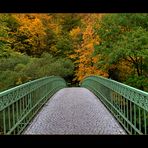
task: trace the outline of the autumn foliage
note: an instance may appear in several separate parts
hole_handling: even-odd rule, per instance
[[[83,28],[78,27],[71,30],[70,34],[75,41],[81,32],[82,40],[78,45],[77,43],[74,50],[74,54],[70,55],[70,58],[74,59],[74,62],[76,66],[75,76],[76,76],[74,80],[76,80],[81,81],[84,77],[92,75],[99,75],[107,77],[109,75],[102,70],[97,68],[97,64],[100,56],[92,54],[94,53],[94,45],[99,43],[100,40],[98,35],[96,33],[95,35],[94,28],[93,30],[96,20],[101,18],[101,16],[99,13],[98,15],[94,14],[90,15],[91,14],[83,14],[82,21],[84,25]]]
[[[92,75],[97,75],[113,79],[120,82],[130,85],[143,90],[148,90],[148,69],[147,71],[148,63],[148,52],[148,29],[147,25],[148,19],[148,14],[120,14],[74,13],[45,13],[41,14],[37,13],[24,13],[13,14],[0,14],[0,86],[0,90],[6,89],[40,77],[53,75],[57,75],[61,76],[74,85],[78,84],[84,77]]]

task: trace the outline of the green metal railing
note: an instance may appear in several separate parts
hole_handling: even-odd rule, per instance
[[[81,87],[83,87],[87,88],[95,94],[105,105],[112,113],[115,117],[120,123],[127,132],[129,134],[148,134],[148,93],[129,86],[115,81],[110,79],[105,78],[100,76],[89,76],[84,79],[81,83]]]
[[[21,134],[24,129],[28,124],[30,121],[38,111],[53,94],[62,88],[66,87],[66,83],[64,79],[56,76],[52,76],[50,77],[46,77],[35,80],[21,85],[5,91],[0,93],[0,134]]]

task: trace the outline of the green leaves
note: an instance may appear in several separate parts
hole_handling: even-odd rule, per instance
[[[125,84],[127,84],[133,87],[135,87],[141,89],[145,89],[145,91],[148,91],[148,78],[147,78],[144,76],[139,76],[139,77],[134,75],[130,75],[132,76],[129,76],[127,80],[126,79]]]
[[[51,55],[47,53],[41,54],[43,55],[39,58],[32,58],[26,55],[19,54],[15,53],[13,53],[9,58],[5,59],[6,58],[1,58],[0,61],[0,72],[1,70],[0,79],[0,90],[8,89],[8,88],[16,86],[26,82],[29,80],[33,80],[41,77],[55,75],[65,78],[69,76],[73,75],[74,71],[74,66],[71,60],[60,58],[59,59],[55,58]]]
[[[10,85],[18,85],[27,81],[48,75],[58,75],[71,80],[74,75],[74,68],[75,70],[75,76],[74,80],[81,80],[84,75],[93,74],[97,74],[108,77],[108,75],[111,69],[114,75],[116,69],[119,73],[119,77],[123,77],[119,81],[125,82],[129,76],[138,77],[138,79],[142,77],[146,79],[148,71],[148,18],[148,14],[134,14],[130,13],[116,14],[81,14],[71,13],[67,14],[61,13],[57,14],[51,13],[49,14],[0,14],[0,68],[1,72],[0,79],[2,87],[6,88]],[[134,77],[134,81],[130,79],[127,83],[136,83],[136,79]],[[10,79],[4,76],[4,75],[8,76],[8,73],[12,73],[12,77]],[[143,81],[143,86],[145,85],[145,81]],[[12,79],[12,83],[8,80]],[[142,84],[140,80],[137,81]],[[140,85],[134,85],[138,87]]]
[[[58,55],[59,53],[61,57],[62,55],[62,53],[64,57],[64,53],[65,53],[69,52],[73,50],[73,45],[69,37],[68,36],[64,36],[60,38],[59,38],[57,42],[56,47],[58,50]]]
[[[63,34],[64,32],[68,32],[73,29],[73,28],[78,26],[79,24],[80,26],[81,21],[80,23],[80,19],[79,15],[75,14],[66,14],[64,17],[64,18],[61,23],[62,25]]]
[[[95,48],[95,53],[100,55],[101,59],[107,64],[116,66],[118,69],[120,62],[125,61],[129,62],[128,66],[131,68],[131,72],[129,72],[129,77],[134,72],[133,76],[138,78],[145,77],[142,79],[146,79],[145,70],[146,72],[146,63],[145,59],[148,58],[148,15],[146,14],[128,14],[124,13],[126,14],[111,14],[105,15],[100,23],[100,28],[96,29],[97,32],[101,39],[101,41],[100,45],[96,45]],[[145,84],[143,80],[143,85],[140,80],[138,85],[134,85],[142,90]],[[135,80],[134,83],[136,83]],[[105,67],[108,68],[110,67]]]

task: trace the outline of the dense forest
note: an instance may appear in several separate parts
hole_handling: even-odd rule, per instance
[[[91,75],[98,75],[109,78],[148,92],[148,14],[142,13],[106,14],[93,13],[89,14],[77,13],[57,13],[41,14],[37,13],[5,14],[4,13],[0,15],[0,91],[2,91],[35,79],[46,76],[56,75],[62,77],[73,86],[77,86],[80,81],[85,77]]]

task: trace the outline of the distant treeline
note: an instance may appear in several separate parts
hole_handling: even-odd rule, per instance
[[[57,13],[42,14],[36,13],[6,14],[0,14],[0,87],[0,91],[16,86],[31,80],[46,76],[55,75],[61,76],[74,85],[80,81],[85,77],[89,75],[99,75],[113,79],[145,91],[148,91],[148,14],[143,13],[113,14],[104,14],[94,13],[90,14],[72,13]]]

